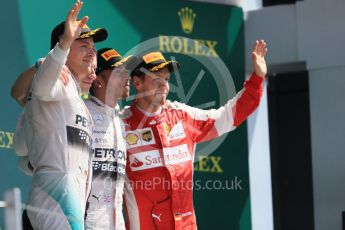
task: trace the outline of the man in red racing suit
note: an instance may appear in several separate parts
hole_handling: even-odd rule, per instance
[[[125,136],[128,154],[126,170],[127,174],[125,193],[125,200],[127,215],[127,229],[162,229],[166,230],[173,229],[198,229],[193,204],[193,164],[195,148],[197,143],[213,139],[225,133],[233,130],[243,122],[258,106],[262,92],[262,83],[267,72],[265,58],[267,50],[265,41],[257,41],[253,51],[253,59],[254,73],[244,84],[244,88],[223,106],[218,109],[206,110],[197,109],[178,102],[165,101],[169,88],[168,81],[174,66],[178,68],[178,63],[171,61],[166,61],[161,53],[155,52],[142,56],[141,64],[132,72],[134,86],[138,92],[138,96],[133,104],[124,110]]]

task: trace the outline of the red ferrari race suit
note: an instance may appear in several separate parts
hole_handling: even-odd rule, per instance
[[[124,110],[123,119],[125,126],[125,137],[127,144],[127,156],[125,198],[127,217],[127,229],[135,230],[140,229],[162,229],[166,230],[173,229],[197,229],[197,226],[193,203],[193,162],[196,143],[211,140],[225,133],[233,130],[238,126],[256,109],[259,104],[262,93],[262,78],[253,74],[250,79],[245,82],[244,87],[236,96],[219,109],[203,110],[195,108],[176,102],[169,102],[159,111],[154,114],[145,113],[134,103]]]

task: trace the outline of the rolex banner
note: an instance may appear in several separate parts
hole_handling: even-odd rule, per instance
[[[244,79],[244,51],[243,16],[242,9],[237,7],[187,1],[168,0],[156,1],[152,0],[138,1],[99,0],[95,1],[85,1],[80,16],[88,15],[90,28],[105,27],[109,34],[107,41],[95,44],[97,48],[113,47],[123,55],[134,54],[141,54],[156,50],[162,52],[166,58],[178,61],[182,67],[170,78],[170,100],[176,100],[201,109],[209,109],[221,107],[242,88]],[[2,78],[0,97],[1,118],[0,123],[0,161],[3,165],[0,169],[1,178],[0,191],[1,197],[9,188],[18,187],[22,190],[22,199],[25,204],[30,184],[30,178],[18,170],[18,160],[13,151],[13,135],[17,119],[22,109],[10,96],[11,87],[19,73],[49,52],[51,30],[64,19],[73,1],[14,0],[2,3],[1,11],[2,41],[1,45],[3,58],[1,62]],[[199,144],[194,159],[194,198],[194,202],[199,229],[251,229],[249,189],[248,157],[246,124],[243,124],[235,130],[212,141]],[[0,210],[0,227],[4,229],[4,211]],[[133,95],[121,102],[122,106],[130,104],[134,97]]]

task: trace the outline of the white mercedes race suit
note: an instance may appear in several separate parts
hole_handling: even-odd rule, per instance
[[[18,155],[27,156],[33,168],[33,176],[27,208],[29,218],[34,229],[84,230],[84,220],[85,206],[89,188],[88,182],[90,178],[91,152],[90,134],[92,122],[91,117],[84,103],[79,94],[79,85],[71,74],[69,78],[69,85],[65,86],[58,80],[69,51],[64,51],[57,45],[48,55],[35,76],[32,88],[32,97],[25,108],[21,124],[16,131],[14,148]]]
[[[91,190],[87,203],[85,222],[85,226],[87,230],[124,230],[125,228],[122,210],[124,178],[125,174],[126,154],[125,142],[122,135],[120,121],[118,115],[119,107],[112,108],[106,105],[95,97],[92,96],[85,102],[90,112],[93,120],[93,155],[92,153],[93,174]]]

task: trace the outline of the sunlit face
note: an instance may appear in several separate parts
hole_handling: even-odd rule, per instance
[[[111,95],[113,95],[115,100],[128,97],[129,96],[130,86],[130,81],[129,83],[130,77],[127,71],[123,66],[120,66],[113,69],[108,69],[101,72],[102,76],[106,83],[106,93],[111,93]]]
[[[97,59],[95,55],[93,59],[92,65],[87,68],[88,72],[88,74],[82,75],[84,76],[79,79],[80,82],[79,82],[81,89],[81,91],[85,94],[87,94],[88,93],[93,81],[95,80],[97,76],[96,75],[95,70],[97,66]]]
[[[143,81],[142,79],[140,84],[142,85],[137,88],[139,95],[138,94],[139,99],[141,97],[145,100],[150,104],[156,106],[162,105],[165,104],[167,96],[169,92],[170,87],[169,86],[170,72],[169,72],[167,67],[155,72],[150,72],[145,75]]]
[[[114,92],[118,92],[115,94],[119,97],[117,98],[125,98],[129,96],[130,86],[130,77],[127,70],[126,70],[124,66],[122,66],[114,68],[112,72],[108,83],[114,90]]]
[[[70,69],[73,73],[79,82],[83,81],[80,78],[88,74],[90,74],[90,68],[94,68],[93,65],[95,64],[96,52],[94,45],[94,43],[93,38],[89,38],[85,39],[78,39],[73,42],[67,59],[66,64]]]

